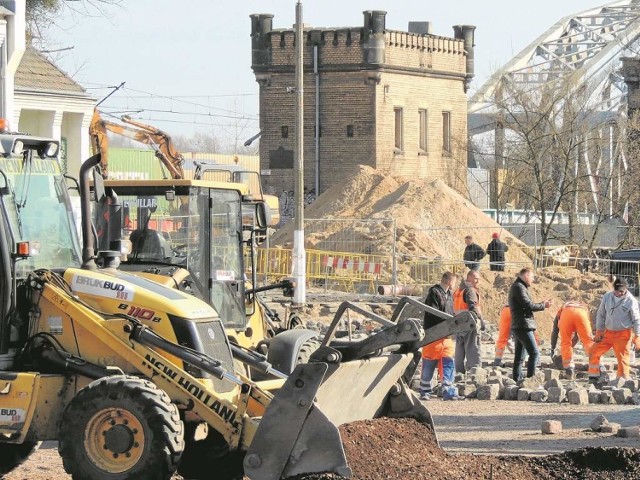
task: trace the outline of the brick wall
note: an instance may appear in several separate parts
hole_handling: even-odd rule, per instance
[[[366,37],[362,28],[306,30],[304,51],[305,189],[311,191],[315,184],[315,78],[313,72],[313,46],[318,45],[319,71],[319,102],[321,133],[319,144],[319,183],[320,194],[356,170],[357,165],[362,164],[409,177],[440,178],[463,192],[466,185],[466,167],[467,101],[464,89],[466,70],[466,55],[463,41],[458,39],[391,31],[384,32],[384,64],[366,64]],[[295,93],[288,93],[295,85],[295,33],[291,30],[272,30],[267,39],[269,61],[264,65],[252,65],[260,86],[260,119],[261,125],[260,168],[270,174],[263,176],[266,192],[277,193],[293,190],[294,172],[288,161],[295,152]],[[403,108],[404,147],[401,152],[394,149],[394,106]],[[419,151],[418,109],[428,110],[428,152]],[[442,154],[442,111],[451,111],[451,154]],[[282,126],[288,127],[288,138],[282,138]]]

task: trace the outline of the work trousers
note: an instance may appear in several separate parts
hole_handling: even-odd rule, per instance
[[[502,308],[500,315],[498,339],[496,340],[494,362],[497,366],[501,363],[504,353],[504,351],[508,343],[509,338],[511,335],[511,316],[508,308]]]
[[[592,329],[588,313],[584,308],[578,307],[567,306],[563,308],[558,324],[560,337],[560,343],[563,368],[575,368],[573,357],[573,336],[575,332],[583,345],[586,353],[588,356],[593,345]]]
[[[606,330],[603,339],[599,342],[594,343],[590,351],[589,366],[589,378],[598,378],[600,374],[600,360],[602,355],[613,348],[618,364],[617,373],[618,377],[630,378],[630,356],[632,332],[631,329],[616,331]]]
[[[455,376],[454,361],[452,357],[443,357],[440,359],[436,359],[422,358],[422,369],[420,383],[420,393],[423,394],[427,393],[428,394],[432,393],[432,384],[434,373],[439,364],[441,365],[440,377],[443,385],[453,385]]]
[[[513,379],[519,382],[522,378],[522,367],[524,362],[525,352],[529,355],[527,366],[527,377],[532,377],[535,373],[536,367],[538,363],[540,354],[536,342],[534,331],[530,330],[514,329],[512,331],[515,342],[515,346],[513,370]]]
[[[481,367],[482,362],[481,357],[481,340],[480,333],[475,329],[470,331],[456,336],[455,359],[455,370],[458,372],[464,373],[474,367]]]

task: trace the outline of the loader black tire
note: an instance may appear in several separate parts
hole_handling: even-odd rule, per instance
[[[96,380],[78,392],[64,410],[59,435],[59,450],[65,470],[76,480],[164,480],[170,478],[179,464],[184,448],[184,428],[177,408],[167,394],[150,381],[130,376],[119,375]]]
[[[16,444],[0,443],[0,478],[14,469],[24,462],[35,451],[39,444],[39,442],[25,442],[21,444]]]
[[[304,342],[301,346],[298,352],[297,358],[296,365],[301,364],[308,363],[312,353],[316,351],[320,347],[321,343],[319,340],[313,339],[309,339]]]
[[[231,452],[226,442],[220,433],[208,426],[208,433],[204,439],[196,440],[194,436],[196,424],[186,424],[185,431],[185,450],[177,472],[186,480],[210,480],[214,471],[216,480],[234,480],[243,478],[243,464],[244,452],[237,451]]]

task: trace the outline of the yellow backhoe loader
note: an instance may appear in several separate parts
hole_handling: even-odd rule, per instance
[[[0,134],[0,307],[0,473],[10,471],[30,454],[40,440],[57,440],[65,468],[75,480],[168,479],[177,468],[190,478],[235,478],[243,473],[253,480],[274,480],[301,474],[329,472],[350,476],[338,428],[342,423],[381,416],[409,416],[433,425],[428,411],[407,387],[405,379],[421,345],[475,326],[472,315],[442,316],[443,322],[423,333],[415,319],[397,320],[405,303],[422,304],[404,298],[391,320],[367,314],[381,323],[381,331],[359,342],[346,342],[333,339],[341,315],[337,315],[321,345],[307,364],[299,364],[273,393],[233,370],[232,346],[225,335],[222,316],[206,303],[188,294],[118,270],[121,241],[113,240],[110,250],[97,250],[90,217],[90,182],[93,174],[95,200],[102,201],[107,194],[95,169],[101,162],[98,154],[83,163],[80,174],[83,243],[81,253],[66,184],[55,158],[58,142],[24,135]],[[241,197],[227,197],[227,209],[211,211],[213,228],[241,228]],[[256,219],[264,218],[265,206],[258,204]],[[248,357],[245,361],[270,369],[265,363]],[[117,216],[123,212],[114,205],[109,214]],[[343,304],[340,313],[358,306]]]
[[[286,295],[293,296],[293,285],[287,280],[265,287],[256,288],[254,247],[258,230],[254,229],[256,205],[265,202],[269,208],[264,222],[273,226],[273,212],[278,211],[277,198],[263,195],[259,174],[236,165],[197,163],[193,180],[185,180],[183,155],[177,150],[168,134],[153,127],[122,116],[123,124],[103,120],[99,112],[95,109],[89,131],[94,151],[102,155],[100,168],[108,194],[95,208],[94,217],[99,237],[99,249],[109,249],[109,243],[120,238],[122,227],[132,243],[132,252],[122,263],[120,268],[193,294],[211,304],[224,319],[227,335],[234,344],[262,355],[279,370],[287,374],[301,361],[306,361],[319,344],[316,331],[305,329],[293,318],[281,318],[262,301],[259,293],[271,289],[282,289]],[[108,132],[129,137],[153,147],[156,155],[171,174],[171,179],[137,180],[108,180]],[[228,198],[240,193],[242,201],[243,230],[239,236],[215,225],[228,209]],[[115,202],[124,209],[124,223],[119,225],[110,220],[109,210]],[[248,372],[255,378],[263,378],[263,374],[253,369]],[[219,211],[218,215],[210,216],[210,209]],[[245,258],[249,258],[251,265],[245,265]]]

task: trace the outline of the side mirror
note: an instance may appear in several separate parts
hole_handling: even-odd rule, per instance
[[[255,213],[256,225],[258,228],[264,230],[270,225],[271,221],[271,212],[269,207],[263,202],[257,202],[255,207],[256,209]]]

